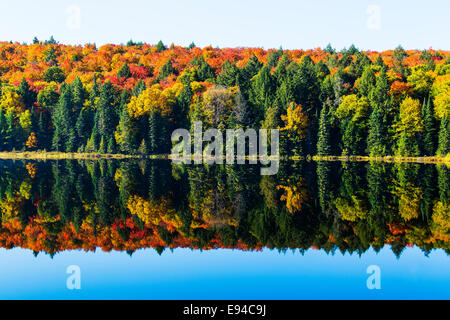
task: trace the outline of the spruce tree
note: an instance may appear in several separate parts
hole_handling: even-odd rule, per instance
[[[146,88],[145,83],[141,80],[139,80],[134,87],[132,91],[132,96],[136,97],[140,95]]]
[[[125,63],[118,72],[117,75],[117,76],[119,79],[123,78],[127,79],[131,77],[132,75],[132,74],[129,67],[127,63]]]
[[[162,67],[158,75],[157,80],[159,82],[160,82],[165,79],[170,75],[175,73],[176,71],[173,67],[171,59],[169,59]]]
[[[121,135],[120,146],[120,151],[126,154],[134,154],[136,151],[136,146],[134,130],[133,131],[134,126],[131,118],[126,107],[127,106],[123,107],[119,123],[119,130]]]
[[[324,104],[320,113],[319,128],[318,132],[317,155],[322,156],[326,156],[331,155],[330,136],[330,132],[328,116],[328,109],[326,104]]]
[[[5,147],[6,141],[6,131],[7,129],[6,118],[4,114],[3,109],[0,109],[0,151],[3,151]]]
[[[97,108],[98,110],[98,131],[101,137],[105,139],[104,140],[106,145],[110,138],[113,137],[113,134],[116,127],[116,117],[114,107],[114,100],[115,93],[112,84],[108,81],[103,84],[100,91],[100,95]],[[106,146],[105,144],[102,151],[106,151]]]
[[[159,154],[161,151],[161,137],[160,135],[162,134],[161,129],[161,117],[159,113],[154,111],[151,111],[149,117],[149,147],[148,145],[149,154],[154,155]]]
[[[369,119],[369,129],[367,141],[367,144],[370,156],[382,156],[386,155],[387,145],[386,147],[387,142],[386,137],[388,132],[387,123],[387,105],[389,97],[388,93],[389,91],[389,86],[385,68],[383,68],[376,81],[376,85],[370,94],[370,100],[372,107],[372,112]]]
[[[431,156],[435,154],[435,147],[436,143],[435,142],[436,126],[435,119],[433,114],[433,110],[430,99],[429,97],[427,103],[423,103],[423,113],[424,124],[423,147],[423,151],[424,155]]]
[[[45,112],[40,112],[37,127],[37,138],[41,147],[45,149],[49,148],[48,141],[50,135],[48,132],[48,124]]]
[[[450,153],[450,128],[448,120],[446,115],[444,115],[441,120],[440,128],[439,133],[439,141],[438,150],[437,154],[444,157],[448,154]]]
[[[216,80],[219,85],[226,87],[231,87],[236,85],[236,80],[239,74],[239,69],[234,63],[232,64],[227,60],[222,64],[222,69]]]
[[[35,101],[36,103],[36,94],[31,90],[29,85],[25,78],[23,77],[20,83],[18,88],[18,92],[22,97],[22,99],[26,107],[27,108],[31,108],[34,103]]]
[[[73,107],[71,89],[67,86],[62,86],[62,93],[57,104],[56,109],[53,114],[53,124],[55,129],[52,144],[53,148],[57,151],[72,151],[73,143],[74,124],[72,121],[72,113]]]

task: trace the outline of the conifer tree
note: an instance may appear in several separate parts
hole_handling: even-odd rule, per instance
[[[439,136],[438,155],[443,156],[445,156],[450,153],[450,129],[449,122],[446,115],[444,115],[441,120],[440,128],[439,132]]]
[[[173,67],[171,59],[169,59],[162,67],[158,75],[157,80],[159,82],[167,78],[169,75],[174,74],[175,74],[176,70]]]
[[[376,81],[376,85],[370,94],[370,100],[372,107],[372,112],[369,119],[369,129],[367,141],[370,156],[382,156],[386,155],[387,143],[386,137],[388,132],[387,125],[387,105],[389,97],[388,94],[389,86],[385,68],[383,68]]]
[[[158,154],[162,151],[161,148],[161,137],[160,135],[162,134],[161,129],[161,117],[159,113],[154,111],[151,111],[149,117],[149,144],[148,148],[149,150],[149,154],[156,155],[154,154]]]
[[[435,148],[436,142],[435,144],[436,125],[430,98],[429,97],[427,103],[424,103],[422,112],[424,121],[423,149],[424,155],[431,156],[435,154]]]
[[[328,114],[328,109],[326,104],[324,104],[321,111],[320,115],[318,135],[317,151],[317,155],[322,156],[327,156],[331,154],[330,139],[330,132]]]
[[[114,100],[115,93],[112,84],[108,81],[103,84],[100,91],[100,95],[97,108],[98,110],[98,131],[100,135],[105,141],[102,151],[106,151],[106,145],[111,137],[113,137],[113,134],[116,127],[116,117],[114,107]]]
[[[24,103],[27,108],[31,108],[34,102],[36,102],[36,94],[31,90],[29,85],[25,78],[23,77],[20,83],[18,88],[18,92],[22,97],[22,99]]]
[[[118,72],[117,75],[117,76],[119,79],[123,78],[127,79],[131,77],[132,75],[132,74],[129,67],[127,63],[125,63]]]
[[[72,148],[74,124],[72,122],[72,112],[73,108],[72,99],[72,94],[70,88],[67,86],[62,86],[62,93],[57,104],[56,109],[53,114],[53,125],[55,129],[52,144],[54,150],[62,152],[67,151],[71,151]]]

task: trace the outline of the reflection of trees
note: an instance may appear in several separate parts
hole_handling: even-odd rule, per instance
[[[449,192],[448,167],[411,164],[394,165],[385,163],[307,163],[295,166],[283,163],[277,176],[260,176],[258,167],[245,165],[176,166],[166,161],[129,160],[123,161],[66,161],[34,163],[32,176],[26,163],[0,163],[0,206],[2,221],[0,232],[0,246],[5,247],[19,246],[53,254],[60,250],[81,248],[92,251],[99,246],[105,250],[123,250],[131,253],[140,248],[152,247],[162,254],[165,247],[187,247],[208,249],[222,247],[244,249],[274,248],[279,250],[319,248],[328,252],[336,251],[364,253],[370,246],[378,250],[388,243],[398,256],[407,245],[415,244],[427,253],[434,248],[449,250],[450,234]]]

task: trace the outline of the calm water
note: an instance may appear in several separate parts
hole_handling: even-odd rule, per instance
[[[261,176],[258,167],[252,165],[218,166],[175,166],[170,161],[128,160],[121,161],[111,160],[88,161],[68,160],[43,162],[23,161],[0,161],[0,299],[355,299],[387,299],[450,299],[450,169],[445,166],[410,164],[316,162],[284,162],[276,176]],[[376,282],[381,288],[370,288]]]

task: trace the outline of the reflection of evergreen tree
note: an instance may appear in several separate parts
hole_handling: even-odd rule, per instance
[[[436,199],[436,183],[435,185],[436,177],[436,170],[434,166],[428,165],[420,169],[423,169],[420,175],[421,179],[420,180],[423,190],[423,198],[421,202],[421,212],[423,220],[427,220],[431,218],[434,202],[435,197]]]
[[[438,175],[438,179],[439,193],[440,201],[447,204],[450,198],[450,172],[449,168],[445,165],[438,165],[437,167]]]
[[[331,167],[330,163],[322,161],[318,161],[317,164],[317,174],[318,196],[320,208],[322,213],[327,213],[330,208],[330,202],[332,198],[331,195],[331,184],[330,180],[331,176]]]
[[[373,230],[374,236],[377,239],[375,249],[381,248],[384,244],[384,240],[387,232],[386,227],[386,217],[390,216],[388,209],[388,188],[390,181],[390,173],[386,163],[370,162],[367,171],[368,195],[368,199],[371,207],[369,216],[367,222]]]

